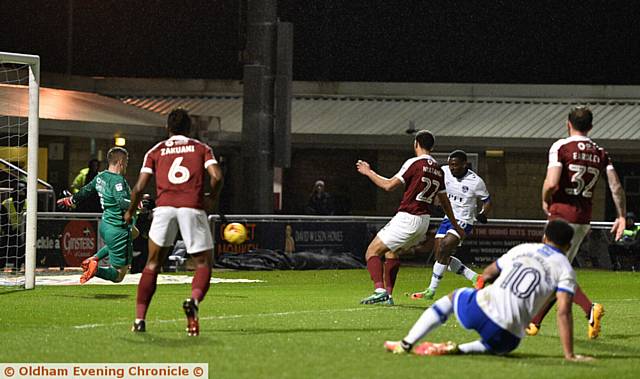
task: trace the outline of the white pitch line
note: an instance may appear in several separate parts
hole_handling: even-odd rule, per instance
[[[362,307],[360,308],[328,309],[320,310],[312,310],[294,311],[269,313],[247,314],[238,314],[230,315],[212,316],[200,317],[200,320],[216,320],[235,319],[247,317],[273,317],[306,314],[322,313],[343,312],[352,312],[368,310],[380,310],[384,309],[388,311],[389,307]],[[131,323],[128,321],[126,322],[119,322],[99,324],[100,323],[76,325],[72,327],[75,329],[88,329],[102,327],[106,327],[118,325],[127,325]],[[157,320],[151,321],[154,323],[171,323],[184,321],[184,317],[179,319]]]
[[[384,310],[395,309],[392,307],[387,307],[378,306],[374,307],[367,307],[351,308],[335,309],[313,310],[292,311],[284,312],[263,313],[253,314],[241,314],[214,316],[201,317],[200,320],[216,320],[235,319],[247,317],[274,317],[305,314],[323,313],[342,312],[353,312],[369,310]],[[72,326],[75,329],[88,329],[102,327],[106,327],[118,325],[126,325],[130,324],[130,320],[125,322],[103,323],[84,324]],[[640,299],[629,298],[625,299],[610,299],[600,300],[603,304],[615,302],[623,302],[640,301]],[[151,322],[158,323],[171,323],[184,321],[184,317],[179,319],[155,320]]]

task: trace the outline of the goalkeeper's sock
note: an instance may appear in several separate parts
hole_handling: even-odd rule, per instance
[[[109,255],[109,251],[107,246],[106,245],[102,247],[94,256],[95,257],[99,260],[101,260]]]
[[[137,292],[136,307],[136,318],[144,320],[150,303],[155,292],[158,273],[153,270],[145,268],[142,273],[138,286]]]
[[[459,345],[458,346],[459,351],[464,354],[477,354],[486,353],[488,350],[480,340],[476,340],[478,341],[475,341]]]
[[[98,267],[98,269],[95,276],[99,278],[113,282],[115,282],[118,276],[118,271],[112,266],[110,266],[106,268],[104,267]]]
[[[433,267],[433,271],[429,288],[435,291],[438,288],[439,284],[443,277],[444,273],[446,270],[448,266],[440,263],[436,261]]]
[[[383,273],[383,266],[381,258],[378,256],[371,256],[367,261],[367,269],[374,284],[374,288],[378,289],[379,288],[384,288]]]
[[[207,266],[198,266],[196,269],[195,274],[192,280],[192,287],[191,298],[196,299],[197,303],[201,302],[204,298],[209,288],[210,284],[211,272],[211,268]]]
[[[463,264],[458,258],[454,257],[450,257],[450,262],[448,267],[449,271],[454,272],[457,274],[462,275],[468,280],[473,281],[476,275],[476,273]]]
[[[413,345],[427,334],[444,323],[453,312],[453,306],[451,301],[448,296],[444,296],[435,302],[431,307],[424,311],[421,316],[411,329],[407,335],[403,340],[407,343]]]
[[[384,276],[386,287],[385,285],[387,291],[389,295],[392,295],[394,287],[400,266],[400,260],[396,258],[386,258],[384,264]]]

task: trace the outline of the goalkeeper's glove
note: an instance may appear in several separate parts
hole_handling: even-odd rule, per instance
[[[488,220],[485,214],[481,213],[479,213],[476,217],[477,221],[481,223],[481,224],[485,224],[489,221]]]
[[[69,209],[75,207],[75,203],[72,196],[67,196],[69,197],[64,197],[58,200],[57,203],[58,206],[61,207]]]

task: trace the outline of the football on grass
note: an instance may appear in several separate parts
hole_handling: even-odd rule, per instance
[[[225,227],[223,232],[223,236],[225,240],[232,244],[240,244],[244,242],[247,237],[246,229],[243,224],[237,223],[230,223]]]

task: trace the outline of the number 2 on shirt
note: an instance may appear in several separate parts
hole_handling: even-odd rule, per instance
[[[438,190],[440,183],[439,181],[433,181],[426,177],[421,177],[421,181],[425,183],[425,188],[416,196],[416,200],[430,204],[432,203],[434,197]],[[427,194],[432,187],[433,185],[433,190],[431,193]]]

